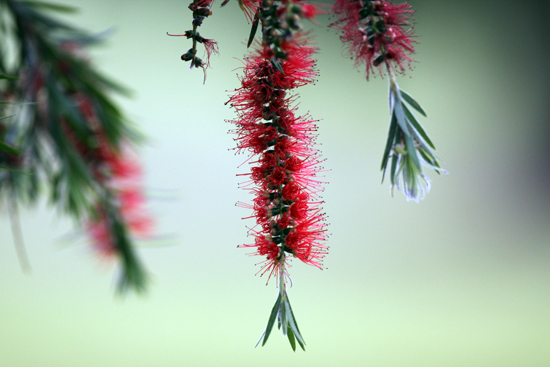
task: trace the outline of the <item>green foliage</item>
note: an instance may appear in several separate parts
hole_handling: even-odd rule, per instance
[[[429,189],[429,182],[422,170],[422,165],[433,169],[438,173],[443,172],[436,156],[432,151],[435,147],[431,140],[407,105],[426,117],[425,111],[415,99],[407,93],[399,89],[391,73],[390,74],[390,106],[391,116],[387,142],[384,151],[381,166],[383,173],[382,182],[389,164],[389,170],[391,186],[403,190],[408,199],[419,201]]]
[[[85,47],[101,42],[105,37],[104,33],[93,35],[53,17],[52,13],[73,13],[77,8],[40,1],[25,1],[8,0],[0,2],[0,10],[10,20],[0,23],[0,37],[11,40],[15,47],[11,49],[0,47],[0,91],[2,96],[9,96],[9,100],[3,101],[0,107],[11,105],[17,109],[14,114],[0,117],[0,164],[5,170],[0,170],[0,187],[2,194],[31,203],[36,202],[42,188],[46,188],[52,205],[79,222],[98,217],[98,211],[107,208],[109,229],[123,267],[119,290],[123,291],[129,288],[143,290],[145,286],[145,274],[134,252],[126,224],[115,203],[117,199],[108,183],[109,173],[99,172],[103,149],[116,153],[120,151],[123,143],[140,141],[140,136],[131,126],[109,95],[113,92],[124,94],[129,92],[99,73],[81,56]]]

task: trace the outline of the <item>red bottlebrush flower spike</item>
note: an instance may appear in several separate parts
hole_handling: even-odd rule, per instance
[[[333,7],[332,12],[340,18],[331,25],[339,28],[342,32],[341,39],[347,45],[350,56],[355,59],[356,66],[365,63],[367,80],[373,68],[378,68],[381,75],[383,63],[392,68],[395,72],[404,73],[405,69],[414,60],[408,55],[414,53],[414,41],[412,33],[412,25],[410,17],[414,12],[407,3],[394,5],[387,1],[337,0]]]
[[[318,10],[304,1],[276,0],[262,0],[261,6],[255,16],[247,46],[253,42],[258,25],[262,26],[262,42],[244,61],[243,76],[240,80],[242,86],[235,90],[229,101],[237,112],[238,118],[229,122],[236,125],[237,152],[249,151],[255,159],[250,164],[256,164],[247,175],[251,180],[242,183],[242,187],[254,195],[253,204],[236,203],[242,207],[252,209],[257,224],[248,231],[254,238],[254,243],[238,246],[257,249],[251,255],[265,256],[258,274],[269,274],[267,284],[273,275],[278,281],[279,294],[269,318],[266,329],[259,342],[266,344],[276,319],[281,330],[288,338],[292,348],[296,350],[296,341],[305,351],[305,345],[291,307],[286,289],[290,256],[296,257],[305,263],[323,269],[322,260],[328,252],[325,216],[321,211],[319,194],[322,190],[318,175],[321,171],[319,153],[314,147],[317,128],[310,116],[296,116],[296,96],[291,94],[293,89],[313,82],[317,75],[312,55],[316,50],[309,45],[306,35],[296,32],[301,29],[300,18],[305,17],[311,20]]]
[[[313,54],[314,48],[307,45],[303,37],[296,42],[283,43],[281,47],[287,54],[287,59],[281,63],[283,74],[270,61],[270,49],[266,47],[257,49],[252,56],[245,59],[244,76],[241,80],[242,85],[229,100],[239,114],[239,119],[231,122],[237,125],[235,132],[239,151],[248,150],[258,155],[257,167],[252,168],[250,184],[254,184],[256,188],[251,190],[256,196],[254,208],[257,223],[261,228],[252,232],[256,242],[241,247],[257,247],[256,255],[268,255],[259,273],[273,275],[277,270],[284,252],[291,254],[308,264],[322,268],[322,259],[327,253],[324,217],[319,208],[318,195],[321,183],[313,178],[321,171],[317,150],[313,149],[314,142],[315,122],[307,116],[297,117],[292,103],[294,99],[288,95],[291,89],[313,82],[315,76]]]

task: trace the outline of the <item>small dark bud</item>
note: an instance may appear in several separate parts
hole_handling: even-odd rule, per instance
[[[196,54],[196,50],[195,50],[192,48],[191,47],[186,53],[181,56],[181,59],[184,61],[189,61],[194,58],[195,54]]]
[[[203,64],[203,62],[201,58],[197,57],[195,57],[193,62],[193,66],[197,67],[201,67]]]
[[[197,27],[202,25],[202,23],[205,17],[203,16],[198,16],[194,18],[192,22],[193,26],[197,26]]]

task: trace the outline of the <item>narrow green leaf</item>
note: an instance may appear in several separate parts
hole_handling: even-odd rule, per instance
[[[33,2],[27,2],[20,1],[12,4],[12,8],[18,17],[35,24],[39,24],[44,27],[45,27],[47,32],[54,30],[63,30],[71,32],[80,33],[77,29],[62,22],[56,20],[41,13],[34,4]]]
[[[426,162],[431,165],[435,167],[434,170],[435,168],[436,173],[440,173],[441,168],[436,158],[429,150],[422,148],[421,147],[418,151]]]
[[[395,114],[396,119],[399,126],[402,131],[406,137],[410,137],[411,133],[407,125],[404,112],[402,103],[399,97],[398,91],[392,91],[393,99],[393,103],[392,114]]]
[[[292,329],[289,324],[289,326],[287,328],[287,335],[290,343],[293,350],[294,352],[296,349],[296,342],[295,337],[293,333]]]
[[[290,311],[290,315],[289,319],[290,325],[298,342],[303,350],[305,351],[305,342],[302,337],[298,327],[297,322],[293,313],[292,308],[289,301],[287,296],[286,302],[287,300],[287,306]]]
[[[381,166],[381,170],[384,170],[383,175],[382,182],[384,179],[385,171],[392,147],[394,143],[397,130],[397,122],[395,116],[395,114],[392,114],[390,124],[386,146],[384,152]]]
[[[284,70],[283,72],[282,67],[280,61],[281,60],[275,59],[274,60],[273,58],[272,63],[277,70],[281,72],[281,74],[285,75],[284,74]]]
[[[18,80],[19,78],[17,77],[4,74],[0,74],[0,79],[13,80]]]
[[[251,31],[249,37],[247,45],[247,48],[250,47],[250,46],[253,41],[258,28],[259,22],[260,17],[258,11],[255,15],[252,25]]]
[[[397,168],[398,156],[393,154],[392,159],[390,171],[390,182],[392,186],[395,185],[396,181],[395,179],[397,172]]]
[[[0,141],[0,150],[6,151],[7,152],[11,154],[17,155],[21,155],[21,152],[2,141]]]
[[[41,8],[46,10],[50,10],[59,12],[70,13],[74,13],[78,11],[78,8],[70,6],[62,5],[58,4],[54,4],[46,2],[38,1],[22,1],[22,3],[35,8]]]
[[[1,104],[12,105],[33,105],[38,103],[36,102],[16,102],[4,101],[0,101],[0,106]]]
[[[432,149],[435,149],[435,147],[431,140],[425,131],[412,113],[407,107],[404,103],[403,108],[406,116],[409,122],[411,123],[414,128],[420,135],[428,144]]]
[[[12,117],[16,115],[14,113],[13,115],[5,116],[0,117],[0,120],[7,119]]]
[[[12,172],[21,174],[30,176],[33,173],[29,172],[22,171],[15,169],[0,165],[0,169],[3,169]]]
[[[272,309],[268,322],[262,344],[263,347],[267,341],[272,329],[280,307],[281,301],[281,293],[279,293],[278,297]]]
[[[424,116],[427,117],[426,113],[420,105],[407,93],[402,90],[400,90],[400,93],[403,99],[416,110]]]
[[[114,239],[114,243],[118,253],[122,260],[123,270],[117,288],[120,295],[130,288],[132,288],[138,292],[143,292],[146,288],[146,283],[147,277],[133,250],[126,225],[123,221],[119,208],[113,204],[111,195],[108,191],[104,200],[106,208],[107,215],[109,219],[110,231]]]
[[[279,316],[280,328],[282,327],[283,334],[286,335],[286,331],[288,327],[288,320],[287,313],[288,311],[286,307],[287,302],[286,301],[286,294],[283,294],[283,299],[280,306],[280,310],[278,314]]]
[[[418,148],[417,149],[420,153],[423,158],[429,163],[433,162],[431,161],[436,161],[436,157],[435,156],[432,152],[425,144],[421,143],[420,143]]]
[[[412,136],[408,135],[410,136],[405,136],[405,142],[407,153],[412,160],[415,166],[421,171],[421,166],[420,161],[418,157],[417,152]]]

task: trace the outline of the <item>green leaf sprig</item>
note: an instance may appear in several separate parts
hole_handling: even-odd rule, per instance
[[[381,167],[383,173],[382,182],[389,164],[389,172],[392,191],[395,186],[404,192],[408,200],[420,201],[430,189],[430,179],[423,173],[422,166],[426,166],[432,169],[437,173],[445,173],[432,150],[435,150],[435,146],[408,106],[415,110],[426,118],[426,112],[413,97],[399,88],[392,72],[388,67],[389,80],[390,108],[391,118],[387,141],[382,160]]]
[[[287,336],[293,351],[296,351],[296,341],[305,352],[305,342],[299,330],[297,322],[290,304],[288,295],[286,291],[286,284],[285,279],[287,276],[285,272],[285,254],[283,253],[280,260],[281,262],[279,269],[278,279],[279,281],[279,293],[276,301],[273,307],[265,330],[262,336],[256,346],[261,342],[263,347],[265,345],[270,335],[276,320],[278,324],[278,328],[282,331],[283,335]]]

